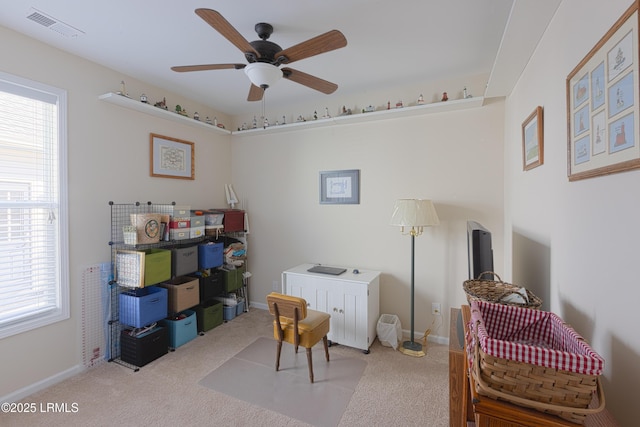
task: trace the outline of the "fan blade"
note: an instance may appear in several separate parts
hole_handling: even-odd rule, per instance
[[[332,30],[328,32],[288,48],[274,55],[274,58],[279,59],[282,55],[286,58],[281,63],[289,63],[327,52],[347,46],[347,41],[343,34],[337,30]]]
[[[258,101],[262,100],[264,93],[264,89],[261,88],[253,84],[251,84],[251,85],[247,100],[250,101]]]
[[[338,85],[311,75],[289,68],[282,68],[283,73],[283,77],[293,81],[326,94],[330,94],[336,91],[338,87]]]
[[[195,9],[195,13],[239,49],[244,53],[253,53],[257,59],[261,56],[246,39],[217,11],[204,8]]]
[[[247,65],[243,64],[202,64],[204,65],[199,65],[177,66],[171,67],[172,70],[178,72],[203,71],[209,70],[232,69],[242,69]]]

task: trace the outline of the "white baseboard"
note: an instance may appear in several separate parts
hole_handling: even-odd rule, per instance
[[[37,392],[47,388],[76,375],[84,371],[86,369],[81,365],[77,365],[73,367],[58,373],[50,377],[32,384],[21,389],[4,396],[0,397],[0,402],[16,402]]]
[[[262,309],[263,310],[268,310],[268,307],[266,303],[250,302],[250,308]]]

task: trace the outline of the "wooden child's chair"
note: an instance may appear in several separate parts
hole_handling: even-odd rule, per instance
[[[319,311],[307,309],[307,302],[301,298],[273,292],[266,296],[270,312],[274,317],[274,337],[277,341],[276,371],[279,371],[280,363],[280,356],[283,342],[294,344],[296,354],[300,345],[306,349],[310,383],[314,382],[312,358],[312,347],[322,339],[327,363],[329,359],[328,342],[327,336],[330,328],[330,315]]]

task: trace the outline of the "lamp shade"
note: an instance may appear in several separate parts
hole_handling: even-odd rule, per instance
[[[395,203],[390,224],[396,226],[421,227],[439,225],[439,220],[435,208],[431,200],[421,199],[398,199]]]
[[[282,70],[272,64],[261,62],[255,62],[247,65],[244,70],[250,81],[256,86],[265,89],[276,83],[282,76]]]

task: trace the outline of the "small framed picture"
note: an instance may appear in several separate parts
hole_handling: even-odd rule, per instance
[[[523,170],[527,171],[543,164],[544,153],[543,124],[543,110],[541,106],[538,106],[527,118],[522,125],[522,141],[523,163]]]
[[[194,143],[178,139],[151,133],[150,136],[150,175],[154,177],[159,177],[195,180],[195,160]]]
[[[360,170],[339,170],[337,171],[324,171],[320,172],[319,198],[320,204],[359,204],[359,180]]]

